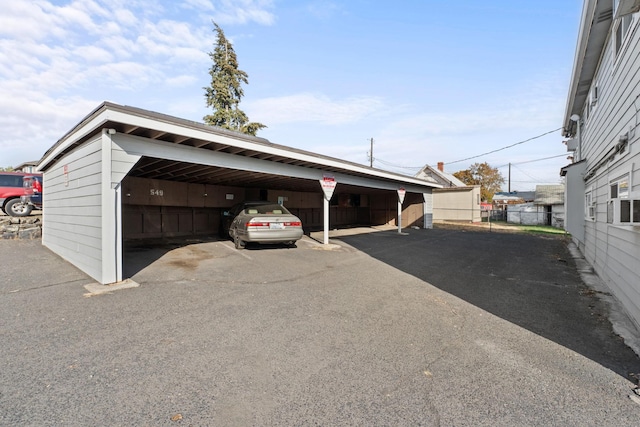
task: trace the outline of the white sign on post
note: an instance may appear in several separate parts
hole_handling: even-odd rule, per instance
[[[397,191],[400,204],[402,204],[404,200],[406,194],[406,190],[403,188],[399,188]]]
[[[330,200],[334,192],[335,188],[337,184],[333,176],[330,176],[326,175],[319,181],[325,196],[326,200]]]

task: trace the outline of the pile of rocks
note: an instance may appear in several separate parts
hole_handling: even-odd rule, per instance
[[[0,238],[7,239],[36,239],[41,238],[42,232],[42,215],[33,215],[26,217],[14,217],[3,215],[0,218]]]

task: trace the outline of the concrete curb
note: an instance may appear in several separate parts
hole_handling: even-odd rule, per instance
[[[112,284],[108,285],[102,285],[98,283],[94,283],[83,286],[89,292],[83,295],[86,297],[88,297],[110,293],[118,290],[134,288],[141,286],[136,282],[130,279],[126,279],[126,280]]]
[[[640,331],[627,313],[626,310],[619,300],[613,295],[610,289],[595,272],[593,268],[584,257],[575,243],[572,242],[568,244],[568,248],[575,263],[578,272],[582,280],[587,286],[595,291],[599,298],[607,304],[609,308],[609,318],[615,333],[622,337],[626,345],[633,350],[636,354],[640,356]]]

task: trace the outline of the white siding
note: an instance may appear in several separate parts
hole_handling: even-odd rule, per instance
[[[640,43],[639,17],[636,13],[635,24],[628,35],[630,40],[617,58],[612,48],[613,37],[609,38],[594,80],[594,85],[598,84],[598,99],[581,129],[582,147],[581,158],[585,158],[587,175],[599,164],[602,165],[585,184],[586,189],[591,188],[596,207],[596,216],[594,220],[585,220],[583,250],[585,257],[625,307],[638,325],[640,325],[640,227],[607,223],[607,207],[610,181],[625,172],[630,173],[632,198],[640,198],[640,148],[638,123],[640,119]],[[617,155],[609,161],[602,163],[624,134],[629,134],[629,144],[624,155]]]
[[[44,173],[44,183],[46,190],[43,194],[44,199],[42,243],[92,277],[96,278],[101,277],[102,268],[101,201],[101,137],[84,144],[58,161],[55,165]],[[63,173],[66,165],[68,174]]]
[[[565,214],[565,209],[564,205],[553,205],[552,208],[551,226],[563,229],[566,215]]]
[[[578,246],[582,249],[584,248],[585,234],[585,184],[582,178],[584,176],[586,164],[584,162],[572,165],[567,169],[566,178],[566,190],[565,201],[566,211],[564,229],[570,233]]]
[[[424,205],[423,203],[424,225],[424,229],[433,229],[433,192],[428,193],[423,193]]]
[[[42,240],[43,244],[99,282],[105,284],[122,280],[121,211],[120,182],[140,157],[128,155],[119,147],[112,142],[109,134],[104,130],[102,135],[76,148],[44,173],[45,185],[43,219],[44,224]]]
[[[457,221],[480,222],[481,218],[480,195],[480,186],[456,188],[451,189],[447,188],[439,189],[433,192],[433,221]]]

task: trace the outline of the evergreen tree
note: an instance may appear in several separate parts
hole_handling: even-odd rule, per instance
[[[226,38],[222,29],[214,22],[214,30],[217,34],[217,38],[214,51],[209,53],[213,63],[209,71],[211,78],[211,83],[209,87],[204,87],[207,106],[213,108],[213,113],[202,118],[206,124],[240,132],[255,136],[258,130],[266,127],[263,123],[250,122],[247,116],[238,106],[243,95],[242,83],[248,84],[248,74],[244,71],[238,69],[238,61],[232,45]]]

